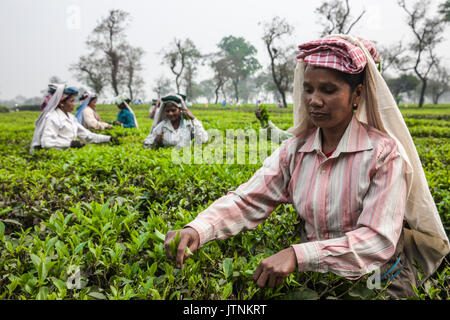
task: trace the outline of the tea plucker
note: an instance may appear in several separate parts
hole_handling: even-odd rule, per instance
[[[78,89],[71,87],[66,88],[65,84],[60,84],[56,85],[52,84],[49,90],[50,99],[46,99],[43,111],[35,123],[35,129],[31,145],[31,153],[34,149],[45,148],[53,148],[58,149],[71,148],[79,148],[84,146],[85,142],[89,143],[102,143],[111,142],[115,144],[119,143],[117,138],[105,135],[97,134],[91,132],[80,124],[72,113],[75,105],[75,98],[78,93]],[[78,138],[85,141],[79,141]]]
[[[164,146],[171,146],[184,147],[190,145],[192,138],[198,143],[206,143],[208,140],[208,134],[203,127],[202,123],[199,121],[185,105],[185,96],[180,94],[172,94],[161,98],[161,105],[156,114],[149,136],[145,139],[143,144],[144,148],[156,148]]]
[[[254,279],[259,287],[280,285],[292,271],[332,272],[347,279],[357,279],[380,268],[382,281],[391,280],[386,293],[393,298],[415,296],[411,284],[418,285],[417,271],[413,265],[416,261],[422,268],[423,280],[433,274],[449,250],[449,242],[427,184],[422,166],[410,134],[394,100],[376,65],[379,57],[371,42],[350,36],[334,35],[300,45],[294,80],[294,126],[288,130],[296,136],[285,141],[264,163],[248,182],[213,203],[182,229],[170,231],[166,236],[165,246],[168,257],[173,257],[167,247],[179,230],[181,236],[175,259],[179,268],[187,257],[185,250],[187,246],[193,252],[210,240],[226,238],[256,227],[281,203],[291,203],[305,224],[301,241],[261,261],[254,273]]]
[[[131,101],[127,94],[124,93],[114,98],[116,104],[120,110],[118,114],[117,119],[113,124],[116,125],[121,126],[125,128],[139,128],[138,124],[137,119],[132,109],[129,105]]]
[[[82,102],[78,108],[75,116],[79,122],[86,128],[92,130],[99,130],[112,129],[113,126],[103,121],[99,115],[96,110],[96,105],[98,98],[95,92],[87,91],[79,98]]]
[[[161,102],[160,98],[156,99],[152,99],[152,101],[149,110],[149,116],[148,114],[147,118],[154,119],[157,112],[159,108],[159,106]]]

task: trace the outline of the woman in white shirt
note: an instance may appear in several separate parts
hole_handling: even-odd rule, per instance
[[[186,106],[184,102],[185,97],[182,95],[169,95],[161,99],[162,106],[158,110],[149,136],[144,141],[144,148],[157,148],[163,146],[171,146],[184,147],[189,145],[192,139],[195,139],[197,142],[204,143],[208,141],[208,134],[204,129],[201,123]]]
[[[111,142],[115,144],[119,144],[117,138],[105,135],[97,134],[91,132],[82,126],[71,112],[73,111],[75,104],[75,97],[78,92],[76,89],[66,90],[64,85],[57,85],[55,90],[47,104],[44,111],[36,121],[36,126],[31,146],[31,152],[35,149],[46,148],[64,149],[65,148],[82,148],[86,143],[75,139],[79,138],[89,143],[100,143]]]

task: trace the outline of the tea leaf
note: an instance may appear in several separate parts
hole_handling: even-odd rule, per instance
[[[223,262],[223,269],[225,277],[228,278],[232,275],[233,271],[233,260],[230,258],[225,258]]]

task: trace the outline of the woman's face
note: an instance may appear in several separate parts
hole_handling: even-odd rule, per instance
[[[164,111],[166,116],[172,122],[179,120],[181,116],[181,112],[179,108],[172,104],[167,104]]]
[[[353,115],[353,105],[358,104],[361,97],[362,89],[362,85],[359,85],[352,93],[349,85],[340,76],[338,72],[332,69],[325,68],[321,68],[306,66],[303,90],[303,98],[306,105],[308,114],[314,125],[325,129],[329,129],[346,127],[350,121]]]
[[[74,95],[70,95],[65,101],[60,103],[59,106],[63,111],[67,113],[71,113],[74,109],[75,105],[75,97]]]
[[[91,100],[88,105],[92,108],[95,109],[96,107],[97,98],[95,98]]]

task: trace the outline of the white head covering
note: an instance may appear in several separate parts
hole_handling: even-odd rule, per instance
[[[175,101],[169,100],[171,101],[162,101],[162,99],[160,99],[160,105],[158,109],[153,122],[152,125],[150,133],[154,130],[159,123],[167,119],[167,117],[165,113],[165,107],[168,103],[176,105],[178,108],[183,109],[187,109],[186,105],[183,98],[178,94],[173,93],[166,96],[174,96],[178,98],[181,102],[182,103],[178,103]],[[183,117],[181,114],[181,121],[182,121],[181,125],[183,125]]]
[[[404,228],[405,246],[405,254],[412,263],[419,263],[423,269],[424,275],[423,281],[435,272],[445,256],[450,252],[449,241],[444,229],[437,209],[429,189],[421,162],[409,131],[394,99],[385,81],[378,70],[372,56],[362,42],[352,36],[344,35],[332,35],[340,37],[362,49],[367,59],[365,79],[362,101],[358,107],[356,114],[358,120],[389,134],[398,143],[399,151],[407,166],[406,172],[408,193],[406,206],[405,219],[411,229]],[[301,58],[297,63],[294,80],[294,107],[293,111],[294,125],[288,130],[296,136],[314,126],[309,119],[302,94],[305,66],[304,62]]]
[[[52,84],[52,86],[56,87],[55,91],[43,111],[35,122],[35,129],[30,148],[30,153],[34,152],[34,148],[41,145],[41,141],[42,133],[44,129],[45,120],[48,114],[54,110],[55,110],[59,103],[62,97],[64,91],[65,85],[63,84]]]
[[[137,119],[133,111],[126,101],[128,99],[129,99],[128,95],[125,93],[123,93],[114,98],[116,104],[119,105],[123,103],[129,111],[133,114],[135,126],[137,128],[139,128],[138,125]]]

